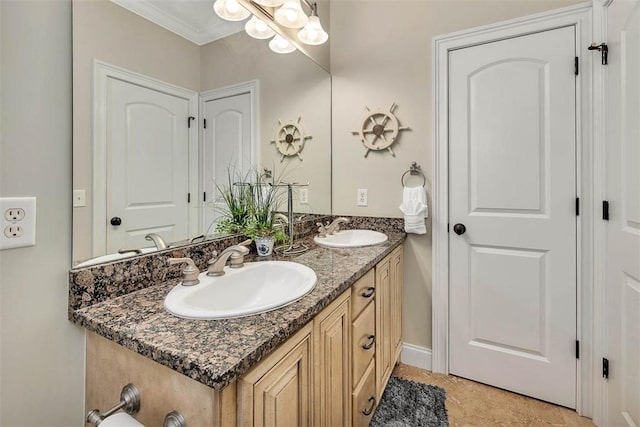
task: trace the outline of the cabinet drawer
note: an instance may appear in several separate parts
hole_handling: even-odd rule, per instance
[[[353,323],[352,335],[353,357],[353,384],[357,384],[360,379],[367,368],[375,353],[375,302],[370,302],[358,318]]]
[[[353,427],[365,427],[369,426],[371,420],[377,404],[375,393],[375,376],[374,361],[372,360],[366,370],[364,378],[356,388],[353,394]]]
[[[355,283],[352,286],[352,292],[351,296],[352,306],[352,318],[355,319],[366,306],[369,302],[373,300],[375,295],[375,274],[374,269],[372,269],[368,272]]]

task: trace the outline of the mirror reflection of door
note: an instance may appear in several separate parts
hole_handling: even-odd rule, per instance
[[[189,238],[189,139],[188,120],[190,108],[190,99],[166,93],[158,88],[151,88],[114,78],[107,78],[106,115],[106,253],[112,253],[124,248],[138,248],[151,245],[144,237],[150,233],[157,233],[169,242]]]
[[[249,173],[254,165],[255,151],[252,132],[253,126],[252,95],[247,92],[217,98],[214,90],[203,97],[204,105],[203,116],[206,120],[202,148],[203,189],[206,208],[202,210],[203,222],[203,232],[208,234],[216,231],[215,226],[225,209],[225,204],[217,187],[223,188],[229,186],[229,174],[233,183],[252,178]]]

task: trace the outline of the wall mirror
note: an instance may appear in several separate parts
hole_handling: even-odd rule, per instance
[[[266,170],[282,182],[310,183],[304,191],[294,194],[295,214],[331,214],[331,78],[328,72],[303,53],[276,54],[269,49],[267,40],[257,40],[244,33],[244,22],[217,24],[211,1],[155,0],[73,0],[73,138],[73,264],[105,262],[122,257],[117,251],[131,249],[151,251],[155,243],[145,240],[147,233],[157,233],[170,243],[185,242],[203,232],[213,236],[219,201],[215,186],[245,180],[247,175]],[[302,150],[297,147],[286,148],[286,134],[296,130],[306,136]],[[146,19],[135,9],[141,5],[153,19]]]

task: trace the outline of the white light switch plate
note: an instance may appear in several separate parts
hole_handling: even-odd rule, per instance
[[[299,200],[300,204],[308,204],[309,202],[309,195],[308,190],[307,188],[303,188],[299,190]]]
[[[31,246],[35,246],[36,230],[36,197],[15,197],[13,198],[0,198],[0,250]]]

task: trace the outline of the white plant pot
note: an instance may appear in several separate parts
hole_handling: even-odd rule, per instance
[[[274,241],[273,237],[255,237],[255,241],[257,252],[259,256],[269,256],[272,254],[274,246]]]

